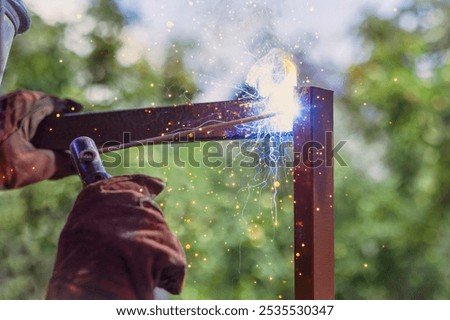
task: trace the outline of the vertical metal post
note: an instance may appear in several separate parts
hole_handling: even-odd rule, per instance
[[[305,87],[300,89],[300,97],[302,105],[302,115],[294,122],[294,152],[296,163],[294,170],[294,220],[295,292],[295,299],[334,299],[334,225],[333,202],[334,193],[333,178],[333,92],[315,87]]]

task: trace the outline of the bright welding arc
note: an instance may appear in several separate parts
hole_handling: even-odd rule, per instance
[[[246,83],[255,89],[258,95],[261,99],[260,105],[265,112],[270,113],[276,113],[279,115],[271,121],[271,131],[276,132],[291,132],[295,118],[299,115],[300,106],[297,92],[298,76],[297,67],[289,55],[280,49],[275,48],[255,63],[248,73]]]

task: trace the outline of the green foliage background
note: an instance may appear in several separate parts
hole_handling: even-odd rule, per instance
[[[349,140],[346,157],[349,167],[335,167],[336,262],[336,297],[342,299],[448,299],[450,295],[449,167],[450,159],[450,94],[450,5],[445,1],[417,1],[403,7],[392,18],[384,18],[368,13],[358,28],[358,36],[369,56],[350,68],[345,75],[345,87],[336,104],[336,136]],[[276,193],[277,213],[273,207],[274,181],[269,179],[266,186],[248,187],[261,183],[265,173],[239,167],[237,158],[232,168],[181,168],[170,164],[163,168],[139,167],[138,155],[151,153],[157,157],[166,151],[161,145],[150,150],[130,149],[122,155],[130,161],[130,168],[108,169],[114,175],[138,172],[163,178],[167,184],[165,192],[158,198],[170,225],[185,247],[189,265],[186,286],[181,299],[276,299],[293,297],[291,178],[288,171]],[[92,0],[88,13],[98,23],[85,37],[91,45],[90,53],[80,56],[64,46],[71,24],[48,25],[34,14],[32,29],[15,41],[3,84],[5,93],[23,87],[77,100],[89,111],[148,106],[151,102],[161,105],[191,101],[198,91],[183,63],[184,50],[189,50],[189,44],[175,43],[167,49],[166,61],[162,71],[154,70],[144,58],[131,65],[121,65],[116,58],[123,45],[119,36],[127,21],[113,0]],[[51,271],[60,230],[81,187],[77,176],[58,181],[47,181],[18,190],[0,193],[0,299],[38,299],[43,297]],[[102,90],[108,93],[103,101],[90,101],[86,91]],[[419,22],[414,28],[402,25],[408,15]],[[194,150],[196,159],[202,158],[201,145]],[[187,158],[187,148],[181,150],[182,157]]]

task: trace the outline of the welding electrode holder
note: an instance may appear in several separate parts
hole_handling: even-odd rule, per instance
[[[72,141],[69,148],[73,164],[84,186],[86,186],[97,181],[104,180],[112,177],[106,171],[103,165],[97,148],[95,142],[91,138],[84,136],[76,138]]]

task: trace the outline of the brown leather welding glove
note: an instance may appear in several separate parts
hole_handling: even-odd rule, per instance
[[[163,288],[173,294],[180,293],[184,279],[186,262],[183,249],[174,234],[170,231],[160,210],[154,203],[154,197],[162,191],[163,187],[161,180],[141,175],[115,177],[88,185],[80,194],[77,199],[60,236],[56,261],[47,294],[47,299],[152,299],[154,287]]]
[[[54,113],[79,112],[83,106],[71,100],[65,100],[39,92],[20,90],[0,97],[0,189],[21,187],[36,182],[47,179],[57,179],[74,173],[71,164],[69,155],[63,152],[55,152],[51,150],[36,149],[30,142],[34,135],[40,122],[47,116]]]

